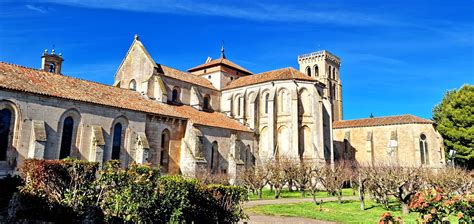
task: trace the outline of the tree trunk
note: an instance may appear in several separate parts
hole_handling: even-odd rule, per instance
[[[312,194],[313,201],[317,206],[318,204],[316,200],[316,191],[312,190],[312,192],[311,190]]]
[[[338,199],[339,203],[342,203],[342,190],[338,190],[340,191],[336,194],[338,194]]]
[[[407,203],[403,202],[401,203],[402,205],[402,210],[403,214],[409,214],[409,208]]]
[[[301,191],[301,197],[304,198],[305,196],[305,189],[303,188],[299,191]]]
[[[260,188],[259,190],[258,188],[257,195],[258,193],[258,198],[261,199],[262,199],[262,188]]]
[[[364,183],[362,181],[361,175],[358,176],[359,186],[359,192],[360,208],[361,210],[365,210],[364,193]]]
[[[270,192],[273,192],[273,186],[274,185],[270,184]]]

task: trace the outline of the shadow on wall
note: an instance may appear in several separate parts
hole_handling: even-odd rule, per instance
[[[349,160],[351,161],[355,161],[355,157],[356,149],[352,146],[348,140],[343,140],[345,141],[334,141],[334,157],[335,161],[345,161]]]

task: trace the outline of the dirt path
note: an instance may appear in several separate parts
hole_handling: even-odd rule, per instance
[[[249,219],[241,221],[240,223],[259,224],[269,223],[276,224],[328,224],[336,223],[337,222],[321,221],[312,219],[296,217],[271,216],[251,213],[247,215],[249,215]],[[313,202],[312,198],[288,198],[286,199],[259,200],[250,201],[244,204],[244,208],[248,208],[256,206],[264,205],[277,204],[291,204],[305,202]],[[328,197],[324,198],[319,198],[316,200],[326,202],[331,201],[335,201],[338,199],[335,197]],[[356,200],[359,198],[356,196],[346,196],[341,198],[343,200]]]

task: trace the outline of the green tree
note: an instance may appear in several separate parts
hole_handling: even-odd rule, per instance
[[[436,105],[433,110],[433,118],[437,125],[438,130],[444,139],[444,142],[446,153],[450,150],[456,150],[457,154],[455,159],[456,163],[464,165],[470,169],[474,169],[474,86],[466,84],[458,90],[452,90],[447,92],[440,104]]]

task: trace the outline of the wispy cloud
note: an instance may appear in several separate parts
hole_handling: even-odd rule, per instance
[[[25,5],[26,8],[40,13],[42,14],[46,14],[48,12],[47,10],[40,7],[29,4]]]
[[[158,13],[168,13],[188,15],[204,15],[217,16],[250,20],[255,21],[297,22],[316,23],[327,23],[343,25],[356,25],[360,26],[373,25],[384,25],[396,23],[395,21],[388,19],[381,15],[371,15],[361,12],[342,10],[304,10],[299,7],[288,5],[252,3],[233,2],[221,3],[212,3],[184,0],[139,0],[133,1],[125,0],[121,1],[107,0],[98,1],[94,0],[35,0],[35,2],[42,3],[51,3],[77,7],[107,9],[132,11]]]

